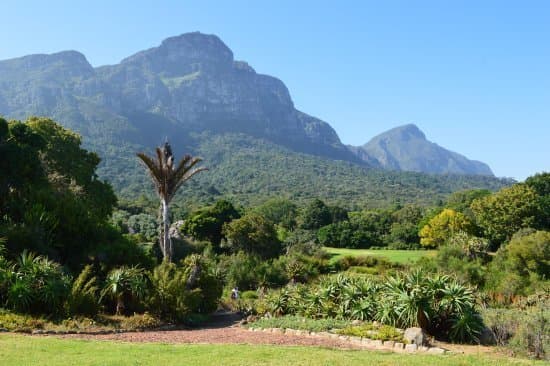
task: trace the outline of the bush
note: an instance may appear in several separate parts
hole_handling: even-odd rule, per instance
[[[135,314],[131,316],[122,318],[120,324],[120,329],[131,330],[144,330],[158,328],[162,324],[160,320],[156,317],[146,312],[142,314]]]
[[[544,286],[550,272],[550,232],[544,231],[539,231],[526,235],[518,235],[507,245],[499,249],[493,261],[489,267],[489,279],[486,287],[492,291],[503,294],[504,296],[511,297],[514,295],[528,295],[533,293]]]
[[[508,347],[519,354],[528,355],[538,358],[549,358],[550,348],[550,297],[546,293],[539,296],[533,296],[534,301],[528,302],[527,306],[523,306],[506,309],[487,309],[483,311],[483,318],[488,327],[492,330],[498,345]]]
[[[378,282],[369,278],[339,274],[340,275],[322,277],[316,286],[288,286],[269,295],[266,302],[269,311],[273,316],[292,315],[299,315],[313,319],[330,318],[366,320],[376,320],[384,324],[401,327],[419,326],[438,336],[460,342],[477,342],[483,325],[475,308],[476,299],[471,289],[444,275],[426,276],[419,272],[386,277],[383,281]]]
[[[66,310],[69,315],[83,315],[93,317],[99,312],[100,305],[98,299],[98,295],[99,289],[96,277],[93,276],[92,270],[92,266],[88,265],[82,271],[78,277],[73,282],[66,304]]]
[[[63,311],[63,306],[69,293],[70,279],[62,271],[60,265],[43,257],[24,251],[19,257],[16,263],[10,266],[8,262],[4,260],[2,273],[3,283],[0,288],[4,288],[5,293],[0,296],[5,298],[7,307],[17,311],[38,314],[60,315]]]
[[[403,333],[399,331],[394,327],[387,325],[375,325],[370,323],[357,326],[349,326],[345,328],[338,331],[337,333],[343,335],[359,337],[372,339],[377,340],[387,341],[404,342]]]
[[[297,316],[281,316],[283,317],[262,318],[248,325],[251,328],[276,328],[287,329],[302,330],[314,332],[318,332],[329,331],[329,330],[343,328],[349,325],[349,321],[334,319],[313,319]]]
[[[155,268],[149,276],[152,289],[151,294],[148,298],[147,302],[147,306],[150,311],[162,319],[170,321],[183,321],[186,316],[192,311],[189,307],[186,297],[188,296],[186,289],[186,280],[184,272],[177,268],[176,264],[164,262]]]

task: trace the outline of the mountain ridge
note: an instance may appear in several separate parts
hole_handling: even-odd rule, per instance
[[[440,174],[470,174],[490,176],[495,176],[488,165],[479,161],[469,159],[462,155],[444,148],[435,143],[428,140],[424,132],[419,129],[415,124],[408,124],[397,126],[374,137],[364,145],[357,147],[355,151],[362,151],[364,155],[376,160],[381,168],[392,170],[413,171]]]
[[[374,171],[382,165],[361,148],[354,148],[344,145],[333,128],[326,122],[296,109],[285,84],[278,78],[258,73],[244,61],[235,60],[232,52],[217,36],[198,33],[189,33],[164,40],[160,45],[130,55],[117,64],[92,67],[84,55],[76,51],[64,51],[48,55],[31,55],[0,62],[0,114],[10,118],[23,120],[32,115],[47,116],[82,135],[85,147],[98,153],[103,160],[99,171],[100,177],[108,179],[120,191],[139,182],[137,190],[128,190],[132,196],[142,189],[147,176],[140,169],[135,158],[136,151],[149,151],[169,136],[177,156],[185,152],[207,155],[215,164],[224,164],[210,150],[207,143],[227,142],[232,153],[241,157],[243,148],[235,139],[220,137],[224,135],[245,134],[259,155],[279,161],[291,157],[290,161],[308,165],[311,171],[303,185],[325,187],[318,180],[328,180],[330,174],[337,174],[341,182],[363,181],[363,177],[386,175],[398,179],[393,174]],[[453,185],[443,179],[428,176],[417,179],[429,181],[437,192],[447,192],[451,188],[487,187],[495,188],[507,183],[498,179],[490,180],[464,177],[462,185]],[[228,172],[254,169],[260,173],[267,168],[266,159],[260,160],[247,157],[245,169],[233,162],[233,166],[223,168]],[[293,182],[292,174],[300,174],[300,167],[276,165],[281,181]],[[219,176],[219,184],[229,189],[240,190]],[[348,164],[354,164],[359,169],[342,169]],[[336,190],[326,188],[327,194],[341,194]],[[223,155],[229,160],[233,154],[225,150]],[[403,174],[403,180],[417,180]],[[202,138],[204,134],[222,138]],[[325,165],[319,158],[332,161]],[[252,171],[245,176],[256,176]],[[372,190],[378,187],[369,184]],[[288,186],[289,191],[297,188]]]

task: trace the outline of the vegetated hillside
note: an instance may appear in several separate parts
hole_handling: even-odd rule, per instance
[[[129,197],[149,191],[145,175],[134,154],[139,151],[149,151],[169,137],[177,157],[187,151],[203,156],[211,172],[201,177],[184,194],[193,201],[206,201],[218,192],[248,202],[267,195],[284,195],[298,199],[319,196],[331,201],[341,201],[347,204],[366,203],[373,205],[398,201],[415,201],[433,202],[453,190],[465,188],[498,188],[508,181],[481,177],[452,177],[394,173],[368,168],[384,166],[364,152],[358,156],[342,143],[330,125],[295,109],[286,86],[274,77],[258,74],[247,63],[234,60],[231,50],[216,36],[189,32],[177,37],[168,38],[158,46],[135,54],[117,64],[93,68],[80,52],[66,51],[49,55],[32,55],[0,62],[0,114],[9,118],[26,119],[30,114],[50,117],[82,135],[85,147],[98,153],[104,159],[98,174],[113,183],[118,192]]]
[[[378,165],[385,169],[394,170],[424,172],[440,174],[464,174],[494,176],[488,165],[481,162],[470,160],[459,154],[445,149],[434,143],[427,140],[425,135],[414,123],[394,128],[375,137],[361,147],[351,147],[352,151],[358,156],[369,161],[375,160]]]
[[[192,136],[196,142],[192,152],[204,158],[204,164],[211,170],[197,176],[183,187],[179,197],[190,203],[207,203],[223,196],[244,205],[260,203],[270,197],[286,197],[299,202],[318,197],[331,203],[338,203],[346,207],[381,207],[396,203],[416,202],[426,204],[434,204],[454,191],[473,188],[486,188],[494,190],[511,182],[483,176],[435,175],[407,172],[393,172],[363,167],[348,162],[331,160],[306,154],[293,152],[289,149],[262,139],[258,139],[242,134],[227,134],[223,135],[204,133]],[[101,169],[102,175],[108,178],[123,196],[134,197],[141,193],[151,193],[152,189],[144,169],[139,166],[136,159],[128,159],[114,165],[104,165]],[[120,174],[121,168],[127,174]]]

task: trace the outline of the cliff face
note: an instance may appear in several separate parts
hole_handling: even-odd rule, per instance
[[[425,135],[417,126],[410,124],[392,129],[377,136],[361,147],[354,147],[352,151],[359,157],[373,159],[383,168],[393,170],[411,171],[442,174],[460,174],[493,176],[491,169],[486,164],[468,159],[461,155],[445,149],[434,143],[427,140]]]
[[[281,81],[273,77],[256,73],[247,63],[233,60],[233,53],[218,37],[199,33],[190,33],[167,39],[160,46],[136,53],[115,65],[92,68],[82,54],[72,51],[48,55],[34,55],[0,62],[0,113],[11,117],[22,118],[34,114],[52,116],[91,139],[98,137],[128,140],[143,143],[150,143],[147,137],[157,128],[158,139],[167,134],[186,134],[191,131],[236,132],[267,139],[297,151],[361,163],[358,159],[343,146],[334,130],[328,124],[295,109],[287,88]]]

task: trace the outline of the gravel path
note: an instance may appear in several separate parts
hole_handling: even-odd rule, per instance
[[[239,326],[240,317],[232,313],[219,313],[212,316],[212,321],[204,327],[199,329],[181,330],[135,332],[91,335],[83,334],[72,334],[57,336],[64,338],[74,338],[96,340],[109,340],[127,342],[148,342],[202,344],[252,344],[316,346],[346,349],[355,349],[361,347],[351,344],[347,341],[336,339],[328,339],[324,337],[262,332],[253,332]]]
[[[262,332],[254,332],[235,326],[230,327],[197,329],[193,330],[155,331],[91,335],[74,334],[60,336],[64,338],[75,338],[97,340],[110,340],[128,342],[151,342],[174,343],[207,344],[252,344],[285,345],[316,346],[335,348],[350,349],[360,348],[349,343],[349,342],[336,339],[327,339],[323,337],[303,336]]]

